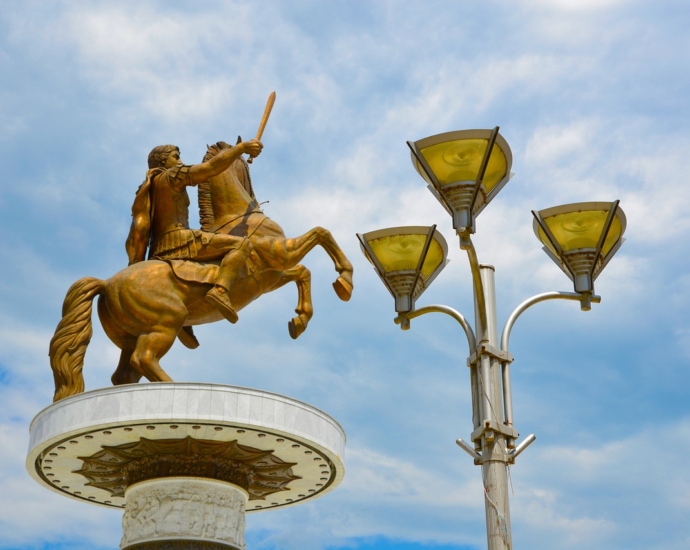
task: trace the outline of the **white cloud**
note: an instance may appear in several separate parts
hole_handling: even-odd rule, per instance
[[[616,533],[617,527],[613,522],[603,519],[587,517],[570,517],[560,508],[560,504],[553,491],[535,490],[530,491],[521,497],[521,503],[524,507],[516,515],[520,520],[524,520],[530,527],[540,532],[541,536],[550,538],[558,541],[553,547],[566,548],[581,548],[584,544],[600,545],[602,540],[609,540]]]
[[[354,473],[345,490],[353,500],[361,498],[377,502],[378,506],[408,504],[416,507],[425,506],[435,507],[454,506],[482,509],[481,502],[478,506],[476,495],[482,493],[481,478],[468,479],[459,484],[449,484],[449,480],[445,472],[436,472],[428,468],[418,466],[398,457],[388,456],[371,450],[354,448],[348,451],[348,466]]]
[[[567,126],[555,125],[536,129],[527,144],[525,152],[525,161],[540,166],[559,165],[566,164],[570,166],[574,165],[590,169],[595,160],[591,155],[592,146],[596,144],[598,135],[602,128],[601,121],[596,119],[580,119]]]
[[[75,43],[85,77],[101,90],[112,96],[114,92],[126,96],[134,96],[142,109],[171,120],[180,117],[208,117],[219,106],[222,95],[231,95],[233,80],[218,70],[202,78],[193,68],[203,59],[203,38],[209,29],[217,31],[220,19],[209,15],[203,16],[188,14],[161,13],[149,4],[141,4],[132,9],[121,6],[105,5],[83,9],[72,9],[65,17],[62,40]],[[235,37],[249,27],[243,23],[242,9],[238,9],[235,17],[224,22]]]
[[[535,453],[515,466],[514,477],[519,476],[514,516],[517,522],[525,520],[551,539],[559,541],[553,547],[564,548],[579,547],[583,544],[595,544],[602,548],[617,548],[615,540],[623,544],[640,536],[645,530],[645,520],[656,530],[672,526],[685,514],[689,504],[680,494],[678,488],[690,484],[690,475],[682,465],[684,455],[688,450],[689,419],[685,418],[662,427],[653,426],[597,445],[563,445],[555,446],[533,445],[527,453]],[[673,441],[671,454],[665,454],[664,467],[659,466],[659,454],[657,442],[662,440]],[[652,508],[674,509],[667,517],[650,516]],[[644,498],[629,499],[625,497],[626,491],[631,489]],[[593,492],[607,495],[599,502],[588,498]],[[676,472],[674,476],[667,476],[668,471]]]

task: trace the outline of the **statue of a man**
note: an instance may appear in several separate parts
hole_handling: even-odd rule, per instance
[[[126,244],[130,264],[145,260],[147,246],[149,250],[148,258],[164,260],[181,259],[201,262],[221,259],[219,274],[214,286],[206,295],[206,300],[212,303],[229,322],[234,323],[239,319],[230,301],[228,290],[244,265],[252,248],[248,239],[230,235],[193,230],[189,228],[188,211],[190,202],[186,187],[195,186],[224,171],[245,152],[254,158],[259,155],[263,147],[259,140],[251,140],[222,151],[207,162],[187,166],[181,162],[179,148],[173,145],[164,145],[153,148],[148,158],[149,169],[144,182],[138,189],[132,209],[133,221]]]

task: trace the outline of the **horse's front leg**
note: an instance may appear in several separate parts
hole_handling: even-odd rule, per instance
[[[316,227],[301,236],[294,238],[283,239],[272,237],[260,237],[252,241],[256,251],[261,257],[264,262],[275,269],[288,269],[297,264],[317,245],[322,246],[334,263],[335,268],[339,275],[333,286],[340,299],[347,302],[350,298],[353,288],[353,267],[328,230],[321,227]]]
[[[298,304],[295,311],[298,315],[288,322],[288,327],[290,335],[293,339],[297,339],[306,329],[309,321],[312,317],[313,313],[313,307],[311,295],[311,274],[308,268],[300,264],[292,268],[284,271],[282,275],[271,289],[274,290],[290,282],[295,282],[298,289]]]

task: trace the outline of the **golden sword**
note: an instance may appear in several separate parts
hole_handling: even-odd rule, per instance
[[[276,97],[276,93],[274,90],[269,96],[267,102],[255,139],[260,140],[262,136],[271,113]],[[247,161],[248,163],[252,163],[254,157],[250,157]]]

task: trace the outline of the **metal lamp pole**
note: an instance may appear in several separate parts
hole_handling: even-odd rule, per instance
[[[481,466],[484,491],[488,550],[509,550],[513,549],[509,504],[507,467],[537,438],[532,434],[516,445],[519,434],[513,424],[512,396],[510,376],[510,365],[513,359],[508,350],[510,333],[518,317],[531,306],[546,300],[562,299],[582,302],[586,297],[579,293],[559,292],[550,292],[537,295],[521,303],[508,318],[499,342],[496,302],[494,267],[477,263],[475,249],[471,244],[468,253],[475,283],[474,290],[476,337],[470,324],[461,313],[447,306],[435,305],[426,306],[407,313],[400,313],[395,320],[405,330],[410,328],[410,320],[428,313],[444,313],[454,318],[462,327],[466,335],[470,354],[467,361],[470,371],[470,383],[472,395],[473,431],[470,437],[473,446],[459,438],[456,443],[474,459],[474,463]],[[600,303],[600,296],[590,295],[589,300],[595,303]],[[463,244],[467,242],[468,237],[463,235]]]
[[[481,456],[477,461],[481,464],[485,498],[485,507],[488,547],[492,550],[512,548],[512,539],[508,493],[507,462],[510,458],[509,446],[514,447],[514,442],[518,435],[512,424],[512,408],[509,394],[510,386],[508,382],[507,392],[501,390],[501,357],[496,352],[498,348],[498,336],[494,272],[493,266],[479,265],[479,271],[484,293],[486,326],[482,328],[481,317],[477,309],[479,300],[475,299],[475,317],[477,321],[479,345],[477,349],[478,381],[478,399],[481,404],[480,424],[474,426],[475,430],[472,435],[472,440],[478,443],[481,448]],[[475,287],[475,296],[479,293]],[[508,371],[506,380],[510,380]]]
[[[513,359],[509,351],[510,333],[519,316],[532,306],[547,300],[562,299],[580,302],[581,310],[587,311],[602,299],[594,293],[593,282],[622,244],[626,221],[618,201],[579,203],[560,206],[533,213],[535,234],[544,245],[544,249],[574,283],[576,292],[549,292],[536,295],[524,301],[510,314],[499,337],[494,266],[480,264],[470,235],[475,232],[475,218],[509,180],[512,157],[509,147],[496,128],[492,130],[469,130],[440,134],[409,144],[415,169],[429,184],[429,189],[452,217],[462,250],[466,250],[472,273],[476,332],[462,314],[447,305],[431,305],[415,309],[415,302],[446,264],[447,244],[434,226],[389,228],[358,235],[363,252],[395,299],[396,322],[404,330],[409,330],[411,320],[427,313],[444,313],[454,318],[464,330],[468,345],[473,428],[469,443],[459,438],[456,443],[482,467],[488,550],[513,550],[508,490],[508,467],[536,438],[532,433],[516,445],[519,435],[514,425],[510,369]]]

